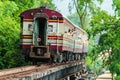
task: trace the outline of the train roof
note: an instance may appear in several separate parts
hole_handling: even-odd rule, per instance
[[[81,28],[72,23],[69,19],[62,15],[61,13],[54,10],[48,9],[50,8],[41,7],[40,8],[36,8],[30,9],[25,11],[20,14],[20,17],[27,19],[33,19],[35,14],[38,13],[46,13],[48,15],[48,19],[52,19],[54,18],[52,17],[57,17],[55,18],[54,19],[59,20],[57,19],[61,20],[65,20],[71,24],[73,26],[79,29],[86,34],[87,34],[87,32]]]
[[[79,29],[83,32],[88,35],[87,32],[78,26],[72,23],[69,19],[64,16],[64,19],[68,21],[71,25]]]
[[[39,7],[41,8],[36,8],[27,10],[21,13],[20,16],[20,17],[28,19],[33,19],[35,14],[38,13],[46,13],[48,15],[48,19],[53,19],[53,17],[57,17],[55,19],[63,20],[63,18],[62,14],[54,10],[48,9],[49,8]]]

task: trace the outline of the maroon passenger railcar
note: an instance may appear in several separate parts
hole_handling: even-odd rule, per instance
[[[21,20],[21,38],[22,44],[21,42],[23,52],[25,55],[27,57],[25,58],[34,62],[38,61],[43,62],[49,61],[58,62],[66,61],[77,60],[81,59],[87,53],[88,49],[88,34],[82,29],[74,25],[66,18],[60,13],[54,10],[48,9],[44,7],[40,7],[40,8],[31,9],[23,12],[20,14]]]

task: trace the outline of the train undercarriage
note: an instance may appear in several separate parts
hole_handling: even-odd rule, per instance
[[[85,59],[86,53],[74,53],[67,51],[61,51],[53,50],[49,49],[49,46],[39,46],[37,47],[31,47],[31,51],[29,48],[29,51],[27,51],[28,49],[25,51],[24,52],[26,61],[31,61],[35,66],[38,62],[45,63],[50,63],[48,64],[56,63],[60,63],[72,61]]]

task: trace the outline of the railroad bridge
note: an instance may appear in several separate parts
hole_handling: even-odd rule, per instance
[[[86,73],[86,69],[85,62],[83,61],[70,61],[72,62],[67,63],[69,62],[66,63],[58,64],[47,65],[49,64],[43,64],[39,66],[27,66],[18,68],[14,68],[5,70],[1,70],[0,73],[0,80],[85,80],[81,78],[84,77]]]

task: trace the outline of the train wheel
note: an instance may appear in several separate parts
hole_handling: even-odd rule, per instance
[[[66,52],[66,63],[68,60],[68,52]]]
[[[74,59],[74,54],[72,52],[72,62]]]
[[[54,63],[58,63],[58,58],[59,58],[57,54],[55,54],[54,57]]]
[[[75,60],[78,60],[78,54],[76,52],[75,56]]]
[[[61,52],[58,57],[58,61],[60,64],[63,60],[63,56]]]
[[[78,60],[80,60],[81,56],[80,58],[80,54],[79,53]]]
[[[33,61],[32,63],[33,65],[37,65],[37,63]]]
[[[66,62],[66,52],[63,52],[63,62]]]
[[[35,60],[33,60],[32,63],[33,65],[37,65],[37,61]]]
[[[50,64],[54,63],[54,55],[50,55]]]

